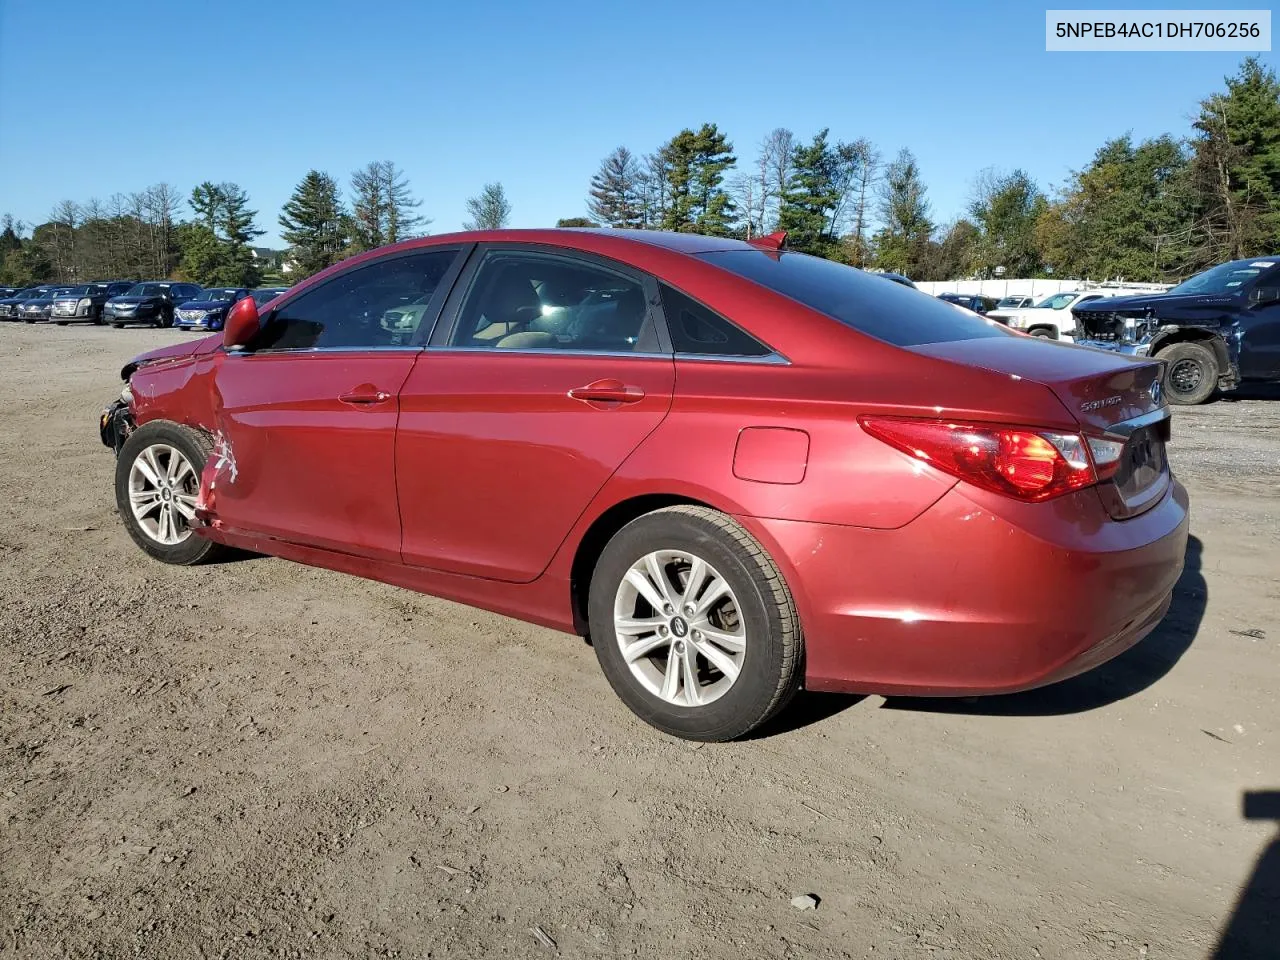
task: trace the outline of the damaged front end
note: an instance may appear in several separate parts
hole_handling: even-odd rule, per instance
[[[1146,308],[1137,310],[1073,311],[1076,323],[1076,343],[1083,345],[1133,356],[1148,356],[1161,323]]]
[[[136,427],[136,422],[131,408],[132,398],[130,387],[127,381],[121,395],[102,410],[99,421],[101,439],[104,445],[111,449],[117,457],[125,442]]]

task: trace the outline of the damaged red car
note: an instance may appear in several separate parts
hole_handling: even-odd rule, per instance
[[[1025,337],[970,312],[846,266],[787,250],[780,236],[741,241],[652,232],[535,230],[468,233],[414,240],[344,261],[261,306],[242,299],[218,335],[145,354],[124,368],[125,392],[102,416],[102,437],[117,453],[115,496],[124,524],[141,549],[166,564],[197,564],[233,547],[368,577],[590,637],[608,683],[638,716],[670,734],[709,741],[741,737],[774,715],[798,689],[913,695],[971,695],[1023,690],[1075,675],[1116,655],[1149,633],[1165,614],[1184,561],[1189,501],[1164,457],[1171,419],[1161,393],[1160,363]]]

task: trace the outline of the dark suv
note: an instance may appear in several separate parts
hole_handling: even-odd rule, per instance
[[[87,321],[99,324],[103,323],[103,312],[105,304],[111,298],[125,293],[134,286],[134,281],[105,281],[80,285],[55,299],[52,306],[50,317],[57,325],[64,325],[73,321]]]
[[[103,312],[103,320],[120,329],[124,324],[141,322],[160,327],[172,326],[176,308],[186,302],[200,297],[204,291],[198,285],[180,282],[156,281],[139,283],[121,295],[110,298],[106,303]]]
[[[938,299],[964,307],[974,312],[984,315],[996,307],[997,301],[993,298],[975,294],[964,294],[947,292],[938,295]]]
[[[1280,255],[1227,262],[1203,272],[1163,293],[1096,300],[1073,307],[1078,344],[1138,356],[1150,356],[1165,361],[1162,389],[1169,402],[1194,405],[1206,401],[1216,390],[1231,391],[1245,381],[1280,381]]]

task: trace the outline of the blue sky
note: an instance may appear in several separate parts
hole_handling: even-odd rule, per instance
[[[1137,137],[1187,132],[1198,99],[1220,86],[1242,53],[1046,53],[1043,5],[1025,3],[648,0],[641,4],[602,0],[286,2],[157,3],[140,0],[0,0],[0,211],[41,223],[55,202],[132,191],[164,179],[185,191],[204,179],[235,181],[248,190],[267,244],[277,242],[279,209],[309,167],[327,170],[345,183],[351,171],[371,159],[393,159],[405,170],[435,233],[456,229],[466,217],[464,201],[488,181],[502,181],[513,206],[513,226],[538,226],[583,213],[588,182],[600,159],[620,143],[646,153],[684,127],[714,121],[729,135],[743,164],[769,129],[787,125],[803,139],[828,126],[834,139],[870,138],[887,157],[908,146],[919,160],[938,222],[962,214],[975,175],[985,167],[1025,168],[1045,187],[1057,186],[1107,138],[1130,131]]]

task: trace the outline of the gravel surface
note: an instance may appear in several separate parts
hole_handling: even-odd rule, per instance
[[[1277,871],[1249,879],[1278,822],[1242,820],[1242,792],[1280,786],[1280,428],[1280,391],[1177,412],[1171,459],[1192,494],[1194,546],[1169,619],[1141,646],[1091,675],[1031,694],[956,702],[804,695],[760,738],[730,745],[688,745],[640,725],[612,695],[583,641],[402,590],[264,557],[189,570],[154,564],[133,546],[113,511],[111,454],[97,440],[95,418],[129,356],[184,335],[174,331],[0,326],[0,957],[731,957],[1196,958],[1210,956],[1242,890],[1250,894],[1230,957],[1276,957]]]

